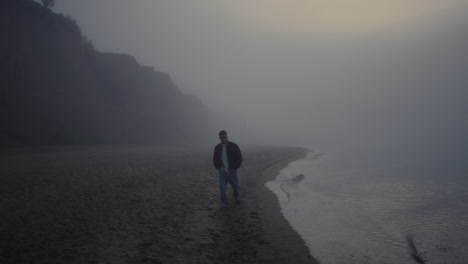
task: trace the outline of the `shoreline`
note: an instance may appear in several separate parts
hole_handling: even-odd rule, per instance
[[[265,227],[272,241],[287,252],[293,253],[295,259],[290,263],[319,263],[310,253],[310,251],[302,237],[296,232],[286,219],[281,211],[277,195],[275,194],[265,186],[265,183],[269,181],[275,180],[281,170],[285,168],[292,162],[299,159],[305,158],[310,150],[306,149],[299,149],[297,153],[283,157],[277,160],[273,161],[263,169],[257,181],[258,198],[258,202],[259,209],[266,219],[270,219],[265,223]]]
[[[0,157],[4,162],[0,163],[0,212],[4,217],[0,226],[0,263],[231,263],[317,263],[311,256],[303,240],[292,228],[281,213],[276,196],[262,184],[277,176],[278,171],[308,152],[304,148],[281,147],[251,147],[241,148],[245,161],[239,172],[241,205],[231,205],[225,210],[220,210],[219,189],[216,172],[211,164],[212,147],[107,146],[72,148],[59,146],[45,149],[23,148],[0,152]],[[228,186],[228,197],[232,198],[232,189]]]

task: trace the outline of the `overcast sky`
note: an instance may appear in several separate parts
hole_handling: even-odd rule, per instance
[[[153,66],[158,71],[168,72],[181,90],[194,94],[212,109],[236,116],[245,121],[250,129],[247,135],[226,124],[232,138],[247,139],[250,132],[256,140],[260,134],[269,142],[327,148],[332,145],[342,144],[400,146],[414,143],[417,147],[435,143],[450,149],[456,141],[465,144],[468,123],[466,107],[467,91],[467,22],[468,2],[463,0],[212,0],[58,0],[54,11],[64,13],[77,21],[85,35],[93,41],[99,51],[132,54],[141,64]]]

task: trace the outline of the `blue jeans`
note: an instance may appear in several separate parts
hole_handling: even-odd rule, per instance
[[[220,171],[219,169],[219,179],[221,198],[222,206],[227,206],[227,195],[226,197],[227,183],[229,182],[231,185],[233,189],[234,199],[239,202],[239,190],[238,182],[237,171],[231,171],[228,173],[221,169]]]

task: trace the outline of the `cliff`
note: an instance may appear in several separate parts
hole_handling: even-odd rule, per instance
[[[97,144],[120,143],[165,143],[191,141],[204,141],[206,135],[216,133],[211,121],[214,115],[197,98],[182,93],[172,81],[168,74],[156,71],[149,67],[139,65],[135,59],[129,55],[105,53],[95,50],[91,42],[84,37],[76,23],[63,15],[54,13],[50,10],[31,0],[1,0],[0,5],[0,33],[2,37],[0,44],[0,144],[48,145],[53,144]]]

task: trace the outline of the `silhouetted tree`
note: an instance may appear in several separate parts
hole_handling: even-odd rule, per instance
[[[55,4],[55,0],[42,0],[42,2],[44,6],[44,7],[48,8],[49,7],[53,7]]]

